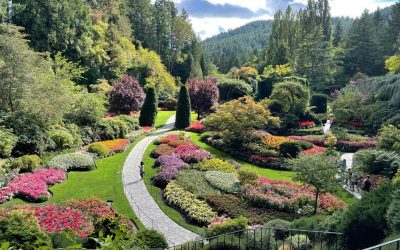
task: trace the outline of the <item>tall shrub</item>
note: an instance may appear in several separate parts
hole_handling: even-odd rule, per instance
[[[182,85],[179,94],[177,109],[176,114],[176,118],[175,127],[178,129],[184,129],[190,125],[191,121],[191,115],[190,117],[191,107],[190,98],[188,89],[186,85]]]
[[[204,80],[196,79],[192,79],[188,81],[189,90],[190,98],[192,109],[197,112],[199,118],[204,114],[211,112],[213,107],[218,104],[219,96],[219,90],[217,84],[217,79],[212,77],[208,77]]]
[[[129,75],[124,75],[121,80],[118,81],[113,84],[113,89],[110,94],[110,110],[119,114],[128,114],[134,111],[139,111],[143,104],[144,98],[144,92],[137,79]]]
[[[322,113],[326,113],[327,111],[328,96],[324,94],[313,94],[311,98],[311,106],[312,106],[316,107],[313,109],[315,113],[319,114]]]
[[[154,87],[149,87],[147,90],[146,98],[141,111],[139,121],[140,126],[154,126],[154,125],[158,110],[157,111],[158,105],[157,94]]]

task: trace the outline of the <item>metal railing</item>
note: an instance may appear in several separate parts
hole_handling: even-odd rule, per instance
[[[338,250],[343,249],[341,233],[292,229],[265,227],[260,227],[262,228],[250,229],[233,232],[199,240],[170,248],[174,250],[194,250],[198,249],[219,250],[229,249],[230,250],[242,249],[249,250],[276,250],[280,249],[287,250],[300,250],[304,249],[311,250]]]
[[[383,243],[372,247],[366,248],[363,250],[400,250],[400,238],[398,239],[386,242]]]

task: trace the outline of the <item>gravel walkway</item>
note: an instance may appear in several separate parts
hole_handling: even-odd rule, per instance
[[[140,176],[138,167],[148,146],[156,139],[170,130],[174,128],[175,116],[168,119],[167,123],[164,127],[137,143],[130,153],[125,162],[122,175],[125,194],[137,216],[146,228],[154,229],[163,234],[169,242],[170,247],[182,244],[186,242],[196,240],[200,236],[180,226],[171,219],[161,210],[148,191],[143,181]]]

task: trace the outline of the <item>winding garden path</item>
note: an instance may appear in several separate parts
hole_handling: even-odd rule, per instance
[[[179,245],[189,241],[193,241],[200,236],[195,234],[179,225],[171,219],[162,211],[148,191],[143,180],[140,176],[138,167],[148,146],[156,139],[170,130],[174,128],[175,116],[171,116],[168,120],[165,126],[137,143],[130,153],[125,162],[122,175],[125,194],[132,208],[140,220],[146,228],[154,229],[163,234],[168,241],[170,246]]]

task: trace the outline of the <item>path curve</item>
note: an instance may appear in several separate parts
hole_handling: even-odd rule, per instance
[[[147,189],[143,180],[140,176],[138,168],[146,150],[154,140],[174,128],[175,115],[169,118],[165,126],[154,133],[143,139],[136,144],[129,154],[124,164],[122,175],[125,195],[137,216],[146,228],[154,229],[164,235],[168,241],[170,246],[180,245],[189,241],[193,241],[200,237],[200,236],[186,229],[179,225],[167,216],[159,207]]]

